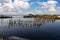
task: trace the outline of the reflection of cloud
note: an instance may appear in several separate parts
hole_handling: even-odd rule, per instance
[[[30,40],[28,39],[18,37],[12,36],[7,39],[9,40]]]

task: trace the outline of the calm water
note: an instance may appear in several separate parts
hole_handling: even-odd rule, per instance
[[[2,36],[7,40],[8,40],[9,37],[14,36],[28,39],[33,40],[41,40],[39,39],[44,40],[46,39],[47,40],[60,40],[60,20],[50,19],[45,19],[41,18],[43,19],[40,19],[36,18],[38,19],[30,18],[13,18],[9,19],[10,18],[6,19],[0,19],[0,35]]]

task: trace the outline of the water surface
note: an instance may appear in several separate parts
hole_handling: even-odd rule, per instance
[[[42,19],[44,18],[40,19],[28,18],[9,18],[5,19],[0,19],[0,35],[1,35],[5,38],[6,38],[6,40],[7,40],[7,38],[12,37],[10,36],[14,36],[28,39],[33,40],[41,40],[39,39],[44,40],[42,39],[46,40],[44,39],[49,40],[60,40],[60,20],[54,19]]]

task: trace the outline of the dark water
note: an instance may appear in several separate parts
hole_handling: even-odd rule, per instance
[[[18,18],[12,19],[14,18],[10,19],[0,19],[0,35],[4,37],[6,39],[12,36],[14,36],[28,39],[33,40],[46,40],[44,39],[49,40],[60,40],[60,20],[52,19],[45,19],[41,18],[43,19],[40,19],[36,18],[38,19],[28,18],[22,18],[16,19]]]

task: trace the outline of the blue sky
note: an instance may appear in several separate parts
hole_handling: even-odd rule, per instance
[[[55,13],[53,14],[59,14],[60,12],[60,0],[0,0],[0,10],[2,10],[0,13],[5,14],[9,13],[8,14],[9,16],[9,14],[13,15],[17,15],[18,14],[19,16],[20,12],[22,14],[26,14],[30,13],[35,14],[43,14],[47,13],[51,14]],[[1,4],[2,4],[2,5],[1,6]]]
[[[55,0],[59,3],[56,5],[60,6],[60,0]]]
[[[43,2],[47,2],[49,0],[30,0],[29,3],[34,2],[38,2],[36,1]],[[36,4],[32,5],[30,9],[32,9],[32,11],[35,7],[39,6],[39,5],[35,3]],[[60,0],[54,0],[58,2],[57,5],[58,6],[60,6]],[[14,0],[11,1],[14,2]]]

